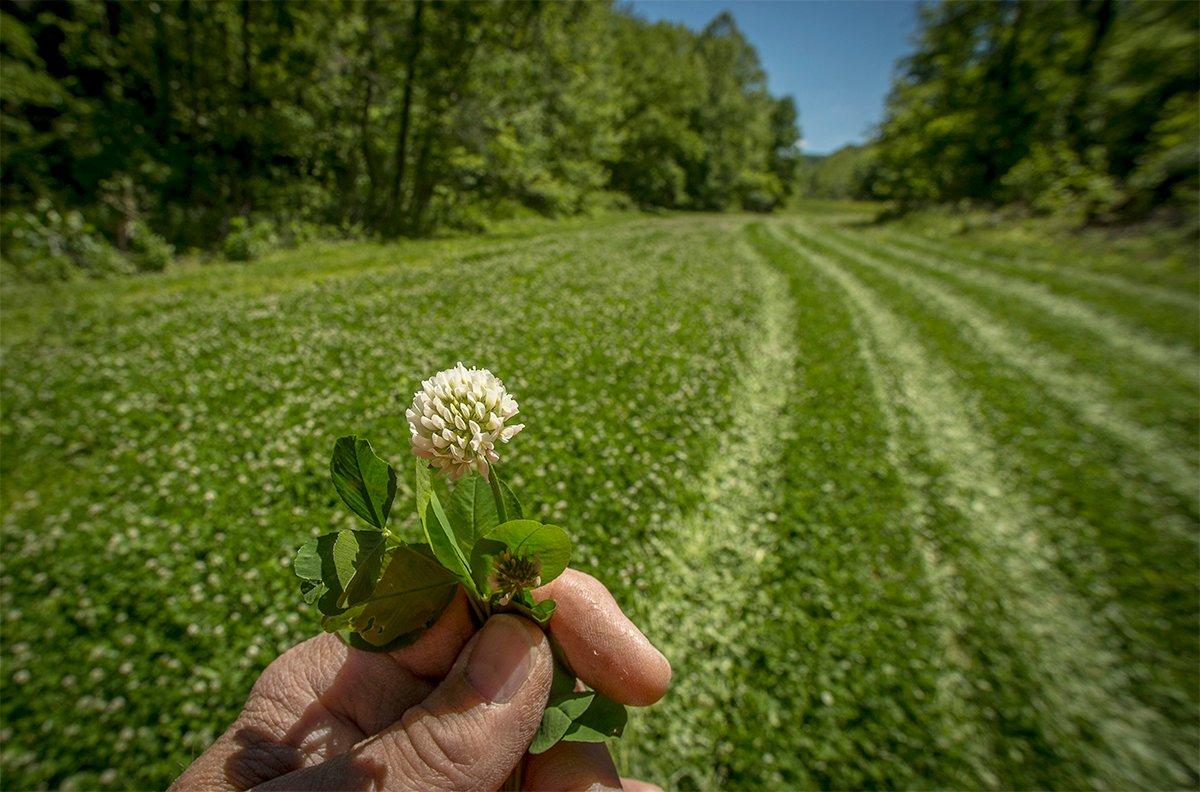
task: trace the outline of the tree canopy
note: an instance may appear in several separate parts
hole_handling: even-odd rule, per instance
[[[794,102],[770,96],[758,55],[726,13],[701,31],[643,20],[607,3],[429,2],[192,0],[45,2],[4,1],[0,6],[0,101],[3,110],[2,195],[7,213],[37,205],[76,210],[122,247],[135,227],[148,227],[177,244],[206,246],[251,221],[329,225],[388,235],[420,235],[444,226],[471,226],[505,208],[524,207],[546,214],[574,213],[607,199],[648,207],[770,209],[785,200],[793,183],[798,135]]]
[[[1019,202],[1047,212],[1072,207],[1088,219],[1139,215],[1168,203],[1194,211],[1198,193],[1200,122],[1200,7],[1191,0],[1082,0],[1054,3],[1003,0],[991,3],[949,0],[923,6],[916,52],[902,63],[873,147],[871,166],[861,171],[860,192],[909,204],[967,199],[995,203]]]

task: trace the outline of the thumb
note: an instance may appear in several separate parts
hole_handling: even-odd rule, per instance
[[[552,654],[544,632],[531,622],[513,615],[498,615],[488,620],[478,635],[466,646],[446,679],[420,704],[408,710],[397,724],[378,735],[365,753],[365,759],[381,761],[405,779],[404,785],[420,790],[439,789],[494,789],[500,786],[524,754],[539,725],[548,697],[553,671]]]
[[[525,752],[540,723],[549,692],[553,671],[552,653],[544,633],[530,621],[513,615],[497,615],[488,620],[478,634],[466,645],[446,678],[421,702],[404,713],[400,720],[375,736],[361,742],[348,753],[317,766],[275,779],[281,788],[310,787],[340,789],[367,780],[373,788],[390,790],[497,789],[506,779]]]

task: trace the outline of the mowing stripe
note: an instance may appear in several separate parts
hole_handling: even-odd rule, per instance
[[[812,735],[808,742],[760,739],[761,750],[794,752],[811,769],[807,777],[764,777],[775,786],[838,788],[927,786],[957,788],[997,786],[988,715],[972,696],[971,660],[957,639],[964,628],[964,613],[956,606],[955,578],[919,534],[930,529],[897,470],[898,441],[869,364],[862,354],[851,307],[837,286],[815,277],[795,257],[794,249],[759,228],[753,239],[772,264],[787,273],[803,324],[795,342],[800,350],[801,380],[789,408],[797,427],[787,458],[789,489],[780,503],[783,518],[773,599],[792,605],[772,610],[761,641],[788,637],[798,648],[774,668],[756,673],[761,685],[791,688],[791,693],[775,694],[785,715],[770,725],[790,721]],[[854,747],[848,756],[831,763],[822,736],[840,732]],[[843,678],[838,695],[849,700],[825,702],[822,690],[830,678]]]
[[[1093,608],[1127,658],[1127,668],[1139,697],[1188,735],[1173,744],[1191,746],[1180,751],[1181,765],[1194,767],[1193,780],[1200,777],[1195,746],[1200,745],[1195,680],[1198,629],[1196,580],[1197,515],[1109,436],[1080,423],[1078,414],[1043,391],[1023,370],[983,353],[971,329],[940,314],[920,293],[896,287],[894,277],[815,240],[808,243],[853,272],[920,332],[925,346],[952,364],[955,381],[976,398],[973,413],[1004,450],[1002,460],[1012,481],[1039,510],[1044,535],[1056,546],[1054,558],[1063,576]]]
[[[1086,603],[1076,596],[1055,569],[1051,550],[1038,536],[1039,512],[1001,470],[997,451],[973,419],[972,397],[954,386],[952,374],[932,360],[905,322],[889,310],[868,287],[832,260],[797,241],[789,240],[807,263],[822,276],[836,282],[852,301],[869,347],[868,356],[880,381],[892,383],[895,397],[915,419],[925,437],[924,446],[943,472],[955,507],[966,512],[961,525],[970,543],[987,549],[996,590],[1004,593],[1009,618],[997,625],[1010,634],[1001,637],[1011,646],[1023,646],[1034,655],[1024,659],[1030,667],[1054,670],[1038,678],[1036,712],[1049,742],[1065,754],[1078,750],[1088,766],[1077,782],[1155,786],[1180,776],[1169,751],[1155,748],[1157,738],[1171,730],[1158,714],[1140,703],[1118,658],[1108,647],[1114,641],[1096,626]],[[908,488],[917,499],[929,487],[914,475]],[[1093,730],[1094,746],[1082,737],[1082,729]]]
[[[742,616],[758,588],[765,548],[772,543],[773,533],[762,512],[762,495],[779,489],[779,425],[787,419],[782,413],[793,382],[792,317],[784,279],[767,266],[742,243],[737,250],[761,282],[762,306],[761,333],[745,367],[738,389],[739,406],[732,428],[720,438],[710,466],[701,475],[702,504],[653,537],[646,554],[657,561],[644,583],[655,595],[656,610],[646,615],[646,627],[671,661],[677,678],[687,678],[701,699],[682,701],[667,697],[646,720],[633,713],[640,754],[652,758],[651,777],[667,778],[681,766],[708,768],[712,775],[686,780],[700,788],[712,788],[724,779],[714,752],[724,736],[728,711],[738,705],[736,683],[728,671],[729,660],[746,638],[747,623]]]
[[[1058,355],[1058,361],[1069,368],[1066,372],[1102,379],[1109,389],[1106,401],[1120,407],[1122,414],[1166,437],[1180,450],[1195,448],[1199,442],[1196,405],[1200,399],[1200,368],[1182,362],[1178,365],[1158,365],[1124,349],[1118,349],[1090,328],[1013,295],[1007,291],[957,276],[954,271],[965,267],[932,268],[923,261],[897,255],[887,246],[874,245],[874,237],[856,238],[831,233],[829,237],[883,260],[896,269],[926,275],[950,292],[968,300],[997,323],[1013,328],[1023,343],[1037,349],[1043,347]],[[1139,319],[1149,321],[1168,317],[1173,313],[1160,307],[1149,315],[1139,314]],[[1194,323],[1183,330],[1170,333],[1175,340],[1189,335],[1195,327]],[[1120,312],[1116,306],[1104,304],[1095,307],[1103,314]],[[1196,364],[1200,367],[1200,357],[1195,357]]]
[[[1017,272],[1042,273],[1083,284],[1089,284],[1125,295],[1137,295],[1147,300],[1170,304],[1194,310],[1198,307],[1196,297],[1166,289],[1136,282],[1116,275],[1096,272],[1080,268],[1029,260],[1006,260],[976,251],[966,250],[932,240],[918,234],[889,229],[887,233],[894,242],[917,252],[935,255],[952,262],[967,261],[993,269],[1002,268]]]
[[[1144,426],[1117,406],[1119,400],[1104,381],[1092,376],[1069,373],[1070,361],[1044,349],[1012,327],[987,318],[986,311],[951,293],[928,277],[895,267],[884,260],[823,235],[820,244],[837,253],[875,270],[941,308],[949,318],[971,329],[974,339],[1016,368],[1023,371],[1040,384],[1055,398],[1073,409],[1087,422],[1116,438],[1140,457],[1144,467],[1155,472],[1172,491],[1195,509],[1200,508],[1200,497],[1196,484],[1200,477],[1200,462],[1194,453],[1179,453],[1177,445],[1157,431]]]
[[[944,275],[952,280],[972,284],[1021,299],[1063,322],[1073,323],[1093,334],[1105,344],[1149,364],[1161,367],[1172,373],[1180,373],[1194,386],[1200,379],[1200,359],[1192,351],[1179,346],[1170,346],[1145,338],[1140,331],[1113,317],[1097,312],[1079,300],[1056,294],[1042,285],[980,269],[964,266],[959,262],[945,258],[918,255],[875,237],[869,243],[872,248],[901,262]],[[823,238],[831,236],[851,244],[866,245],[864,240],[851,237],[828,228]]]

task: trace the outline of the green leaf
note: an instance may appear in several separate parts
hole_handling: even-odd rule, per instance
[[[540,725],[529,748],[529,752],[535,754],[541,753],[560,741],[587,742],[600,742],[621,734],[627,722],[627,712],[625,707],[593,691],[575,692],[574,687],[575,678],[556,661],[549,699]]]
[[[306,604],[315,604],[326,591],[324,585],[307,580],[301,580],[300,585],[301,594]]]
[[[534,620],[540,625],[545,626],[550,620],[556,607],[554,599],[547,599],[540,602],[534,602],[529,590],[525,589],[512,599],[511,605],[523,615]]]
[[[607,698],[596,692],[586,711],[574,719],[561,737],[562,741],[585,742],[601,742],[612,737],[620,736],[627,722],[628,716],[626,708],[622,705]]]
[[[469,554],[480,537],[499,524],[495,503],[490,486],[478,474],[472,474],[459,482],[451,493],[445,505],[446,513],[459,544],[465,554]]]
[[[334,534],[329,534],[313,539],[303,545],[297,550],[292,566],[294,574],[301,579],[301,583],[316,584],[323,584],[321,562],[318,547],[319,543],[328,537],[334,536]]]
[[[457,578],[442,566],[425,545],[401,545],[392,550],[381,578],[368,597],[345,614],[326,622],[325,627],[331,631],[349,626],[372,648],[382,648],[399,638],[428,628],[441,614],[452,599],[457,586]]]
[[[347,506],[359,516],[377,529],[385,529],[396,491],[397,479],[394,469],[385,461],[375,455],[368,441],[352,436],[337,439],[330,463],[331,478],[340,496]]]
[[[353,574],[345,584],[337,602],[338,608],[346,608],[365,601],[373,591],[380,577],[386,546],[384,534],[370,531],[342,531],[334,547],[335,558],[339,553],[346,555],[353,553]]]
[[[544,626],[548,624],[556,608],[556,602],[552,599],[547,599],[538,603],[531,609],[530,616],[540,625]]]
[[[540,584],[545,585],[560,575],[570,561],[571,543],[564,530],[556,525],[543,524],[533,520],[518,519],[509,521],[493,528],[478,541],[472,553],[470,568],[480,592],[486,591],[486,579],[490,573],[494,556],[505,549],[516,555],[527,557],[536,556],[541,565]]]
[[[527,750],[531,754],[540,754],[559,742],[572,723],[572,718],[556,707],[548,707],[543,713],[542,719],[536,732]]]
[[[307,603],[315,603],[323,614],[332,615],[364,599],[371,591],[379,575],[386,544],[382,533],[368,530],[346,530],[324,535],[305,544],[297,552],[292,571],[301,579],[301,590]]]
[[[528,750],[532,754],[542,753],[561,740],[576,719],[587,711],[595,694],[589,691],[575,692],[574,688],[575,678],[556,661],[549,698],[539,727]]]
[[[573,726],[577,717],[585,713],[593,701],[595,694],[591,692],[571,693],[558,700],[548,703],[537,731],[528,749],[529,753],[535,754],[542,753],[563,739]]]
[[[502,493],[502,497],[509,521],[523,518],[523,511],[520,502],[506,482],[500,479],[494,468],[489,473],[497,478],[497,482]]]
[[[450,522],[434,489],[431,474],[427,464],[423,460],[417,459],[414,467],[417,510],[427,540],[437,560],[471,590],[475,589],[466,555],[460,546],[450,526]]]

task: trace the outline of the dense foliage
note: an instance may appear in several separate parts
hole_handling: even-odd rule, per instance
[[[924,6],[916,53],[903,61],[869,158],[869,165],[850,175],[851,194],[897,200],[905,205],[963,200],[1020,204],[1038,212],[1065,213],[1086,221],[1138,217],[1166,205],[1193,218],[1200,191],[1200,7],[1189,0],[1089,0],[1055,3],[1008,0],[991,3],[953,0]]]
[[[963,238],[873,225],[844,205],[820,217],[747,223],[747,216],[562,222],[541,236],[321,244],[275,253],[250,267],[223,263],[147,277],[5,291],[1,435],[0,770],[10,788],[161,788],[231,720],[257,674],[278,651],[320,630],[316,609],[299,609],[292,553],[305,539],[361,524],[329,486],[329,449],[339,435],[362,433],[397,467],[408,459],[405,410],[422,377],[459,359],[500,371],[527,419],[508,470],[530,517],[563,525],[575,544],[572,564],[598,575],[675,666],[671,692],[654,709],[635,711],[616,749],[621,770],[677,788],[1192,788],[1197,782],[1198,559],[1196,269],[1146,255],[1088,254],[1062,243],[973,232]],[[399,477],[392,526],[418,541],[410,476]]]
[[[849,144],[827,155],[804,155],[798,168],[797,193],[806,197],[826,199],[852,199],[864,197],[866,190],[865,180],[872,154],[871,147]]]
[[[413,235],[448,225],[470,227],[523,206],[545,214],[575,213],[612,200],[659,207],[771,209],[785,199],[791,186],[798,132],[792,99],[770,97],[756,52],[724,13],[699,33],[667,23],[651,24],[605,3],[401,2],[279,2],[167,0],[156,2],[4,2],[0,5],[3,201],[9,212],[30,211],[40,223],[39,198],[58,212],[79,211],[96,234],[125,249],[139,224],[178,246],[206,246],[233,233],[227,252],[242,259],[273,234],[282,238],[315,225],[329,229]]]

